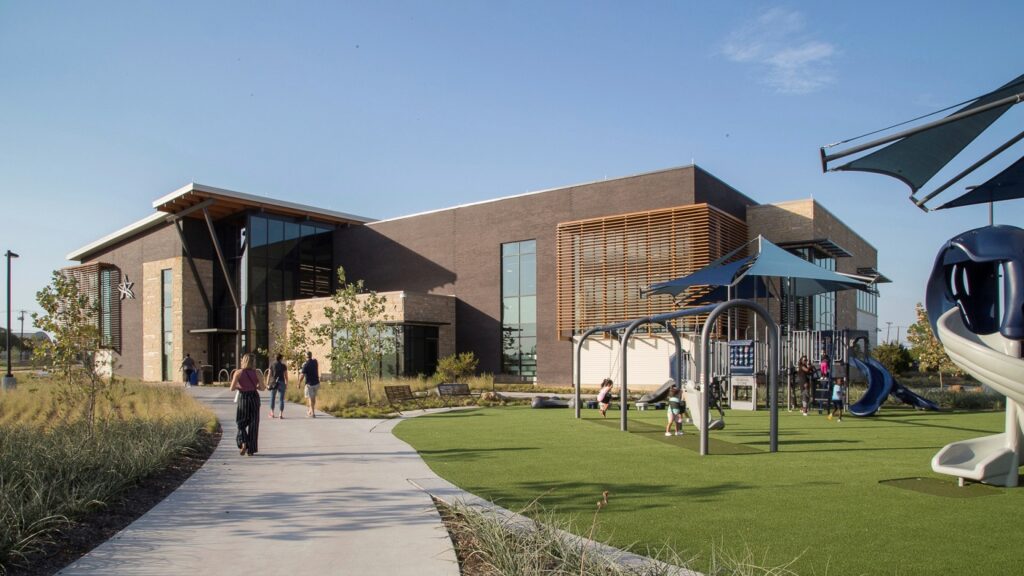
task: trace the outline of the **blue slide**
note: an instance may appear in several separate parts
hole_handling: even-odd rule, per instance
[[[868,388],[864,396],[856,403],[849,406],[849,412],[856,416],[869,416],[875,414],[887,397],[891,394],[903,402],[918,409],[939,411],[940,407],[933,402],[917,394],[895,381],[889,371],[877,360],[869,357],[865,362],[851,355],[850,360],[867,378]]]
[[[893,379],[890,373],[882,365],[872,358],[868,358],[866,362],[850,355],[850,362],[867,377],[868,388],[864,396],[856,403],[849,406],[849,412],[856,416],[869,416],[874,415],[893,389]]]

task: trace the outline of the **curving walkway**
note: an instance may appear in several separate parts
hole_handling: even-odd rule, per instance
[[[107,542],[59,573],[65,575],[160,574],[382,574],[459,575],[459,569],[451,542],[428,493],[417,487],[438,478],[411,447],[390,434],[398,420],[338,419],[319,413],[316,419],[307,418],[305,407],[288,403],[285,420],[269,419],[266,398],[260,424],[260,453],[253,457],[240,457],[235,446],[234,393],[219,387],[192,387],[189,392],[214,410],[223,427],[223,440],[206,464],[166,499]]]

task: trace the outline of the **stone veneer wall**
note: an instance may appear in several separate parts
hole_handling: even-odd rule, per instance
[[[142,335],[143,363],[142,379],[146,381],[163,381],[161,361],[162,345],[161,309],[162,305],[162,270],[172,269],[172,301],[173,313],[171,366],[173,379],[181,378],[177,368],[187,351],[199,365],[208,363],[207,348],[208,336],[204,334],[190,334],[188,330],[208,327],[207,312],[192,274],[183,256],[143,263],[142,293],[143,307]],[[212,287],[212,262],[197,259],[196,264],[205,287]]]
[[[386,299],[385,319],[390,322],[402,322],[439,324],[438,358],[455,353],[455,297],[395,291],[378,293]],[[324,297],[273,303],[269,306],[269,321],[275,326],[285,326],[285,335],[288,331],[286,310],[289,305],[294,306],[295,318],[301,320],[307,312],[311,314],[308,329],[328,323],[323,309],[331,303],[331,298]],[[328,343],[312,348],[313,355],[320,360],[321,371],[330,372],[328,357],[332,347]],[[272,354],[274,349],[273,331],[271,331],[269,344]],[[288,367],[296,371],[299,367]]]

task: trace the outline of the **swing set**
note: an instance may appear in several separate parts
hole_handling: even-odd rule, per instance
[[[672,337],[675,348],[673,378],[678,389],[682,391],[683,355],[679,332],[671,321],[683,317],[708,314],[700,337],[702,383],[712,382],[711,367],[711,330],[721,315],[735,308],[745,308],[755,313],[765,324],[769,349],[768,360],[768,375],[770,418],[769,440],[770,452],[778,452],[778,371],[780,346],[777,325],[765,308],[753,301],[738,299],[716,304],[696,307],[588,329],[581,336],[576,346],[575,362],[574,415],[576,419],[581,419],[581,367],[583,346],[589,337],[598,333],[616,334],[620,330],[624,330],[620,338],[620,395],[622,406],[620,413],[620,431],[628,431],[627,407],[628,389],[627,360],[629,339],[638,327],[649,324],[662,325]],[[699,387],[700,411],[697,417],[700,421],[700,455],[708,455],[709,431],[710,385]]]

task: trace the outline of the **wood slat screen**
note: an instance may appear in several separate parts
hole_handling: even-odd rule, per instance
[[[101,263],[90,263],[81,266],[65,268],[60,271],[66,276],[75,278],[80,291],[85,293],[96,308],[96,321],[101,341],[101,347],[112,349],[120,353],[121,349],[121,310],[118,286],[121,281],[120,269],[111,264]]]
[[[695,204],[687,206],[562,223],[557,227],[557,329],[560,338],[566,339],[593,327],[677,310],[672,296],[640,297],[640,290],[656,282],[670,280],[694,272],[747,241],[747,228],[744,222],[707,204]],[[682,301],[688,302],[709,291],[708,287],[698,287],[687,292]],[[702,324],[705,317],[685,319],[683,329]],[[656,331],[664,329],[650,324],[645,330]]]

